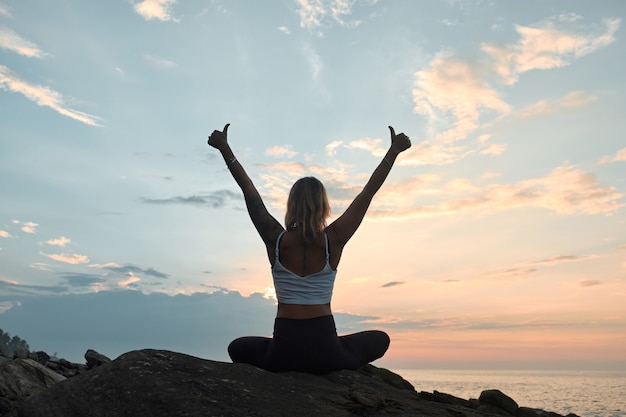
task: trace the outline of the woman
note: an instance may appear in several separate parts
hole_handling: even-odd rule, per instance
[[[300,179],[293,186],[289,195],[284,228],[267,210],[257,190],[230,148],[227,138],[228,123],[222,131],[214,130],[207,143],[220,151],[232,175],[243,192],[248,212],[253,223],[265,244],[272,271],[278,303],[273,338],[259,337],[243,337],[232,341],[227,350],[233,362],[248,363],[273,372],[296,371],[320,374],[341,369],[356,369],[383,356],[390,343],[387,333],[372,330],[343,336],[337,335],[330,305],[334,280],[343,249],[362,221],[373,197],[382,185],[398,155],[412,145],[404,133],[396,134],[390,125],[391,141],[390,148],[361,192],[341,216],[327,226],[326,221],[331,211],[324,186],[317,179],[310,177]]]

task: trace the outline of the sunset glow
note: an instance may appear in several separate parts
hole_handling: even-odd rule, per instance
[[[246,213],[244,200],[217,151],[207,146],[207,135],[229,123],[230,145],[260,191],[270,212],[282,223],[288,190],[300,176],[316,176],[326,185],[336,219],[359,192],[389,146],[388,124],[411,137],[414,146],[400,155],[388,179],[375,198],[362,225],[343,252],[332,302],[340,334],[371,328],[387,330],[393,343],[380,364],[405,368],[477,362],[507,363],[577,361],[613,363],[626,368],[626,187],[625,40],[626,2],[579,2],[371,1],[194,1],[160,0],[101,2],[0,1],[0,328],[26,339],[32,347],[72,357],[91,347],[113,357],[133,348],[167,348],[217,360],[227,360],[226,347],[235,336],[271,334],[276,301],[266,251]]]

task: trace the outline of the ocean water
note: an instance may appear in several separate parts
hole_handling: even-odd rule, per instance
[[[572,413],[582,417],[626,417],[626,371],[542,371],[520,370],[446,370],[402,369],[394,371],[410,382],[417,391],[437,391],[453,395],[464,399],[477,398],[483,390],[498,389],[515,400],[520,406],[543,409],[565,415]]]

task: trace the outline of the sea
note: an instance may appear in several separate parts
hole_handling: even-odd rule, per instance
[[[573,413],[581,417],[626,417],[626,371],[561,371],[551,370],[547,371],[537,370],[462,370],[404,369],[393,370],[412,384],[418,392],[423,391],[432,392],[437,391],[465,399],[478,398],[482,390],[497,389],[515,400],[519,406],[541,409],[565,415]]]

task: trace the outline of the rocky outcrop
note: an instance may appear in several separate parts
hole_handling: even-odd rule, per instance
[[[441,393],[416,392],[411,384],[392,372],[369,365],[357,371],[339,371],[320,376],[292,372],[284,373],[271,373],[248,365],[217,362],[163,350],[142,350],[127,353],[112,361],[62,381],[27,398],[19,410],[19,417],[124,416],[301,416],[374,416],[487,417],[516,415],[520,417],[559,416],[538,410],[519,408],[515,402],[501,392],[492,390],[477,400],[466,400]]]
[[[87,371],[87,366],[70,362],[64,359],[51,358],[48,354],[42,351],[30,352],[25,349],[17,349],[12,357],[0,356],[0,416],[5,417],[17,416],[19,407],[25,400],[41,391],[45,390],[68,378]],[[99,358],[99,362],[95,366],[111,360],[93,351],[93,356]],[[86,354],[87,363],[90,362]]]
[[[12,416],[17,415],[18,408],[21,403],[30,396],[50,387],[67,378],[49,369],[32,359],[26,358],[22,358],[10,359],[6,357],[0,357],[0,416]]]

